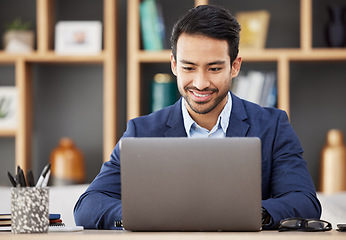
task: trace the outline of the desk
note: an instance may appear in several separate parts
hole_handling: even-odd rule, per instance
[[[243,240],[292,240],[292,239],[299,240],[316,240],[324,239],[331,240],[346,239],[346,232],[339,232],[333,229],[332,231],[326,232],[315,232],[311,233],[305,232],[282,232],[274,231],[252,232],[134,232],[110,230],[86,230],[78,232],[57,232],[45,234],[13,234],[9,232],[0,232],[0,240],[17,240],[21,239],[30,240],[38,240],[42,239],[55,240],[71,240],[69,239],[77,240],[100,239],[105,240],[109,239],[116,240],[172,240],[216,240],[222,239]]]

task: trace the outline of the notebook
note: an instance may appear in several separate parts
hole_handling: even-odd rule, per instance
[[[259,231],[261,227],[261,144],[260,138],[225,138],[221,139],[173,138],[123,138],[120,144],[122,203],[122,215],[123,225],[126,230],[141,231]]]

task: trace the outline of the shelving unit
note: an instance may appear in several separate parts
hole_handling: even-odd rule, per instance
[[[117,53],[116,23],[117,15],[117,0],[99,0],[103,5],[103,50],[99,55],[77,56],[60,56],[55,54],[53,44],[55,24],[55,4],[57,0],[36,0],[36,20],[37,24],[36,29],[37,48],[33,53],[27,54],[9,54],[4,51],[0,51],[0,64],[7,64],[14,65],[15,71],[15,85],[18,90],[19,95],[18,104],[18,125],[16,129],[6,130],[0,130],[0,137],[15,137],[15,166],[20,165],[22,169],[26,170],[32,166],[32,137],[33,133],[32,129],[33,115],[33,90],[32,65],[36,63],[43,63],[58,64],[62,63],[75,64],[103,64],[103,161],[109,160],[109,155],[112,151],[116,143],[117,139],[116,124],[117,126],[117,104],[116,100],[117,86],[117,61],[116,57]]]
[[[312,47],[313,0],[300,0],[300,48],[288,48],[266,49],[256,51],[250,51],[240,50],[240,55],[244,62],[275,62],[277,66],[278,96],[278,108],[285,110],[289,115],[290,111],[290,63],[296,61],[303,61],[307,62],[314,61],[327,61],[331,60],[342,61],[346,61],[346,49],[314,48]],[[128,0],[128,37],[127,88],[127,120],[142,115],[142,110],[140,92],[142,80],[141,75],[141,65],[144,63],[169,63],[171,50],[155,51],[146,51],[140,48],[140,25],[139,10],[140,0]],[[195,0],[195,5],[208,4],[208,1],[199,1]]]

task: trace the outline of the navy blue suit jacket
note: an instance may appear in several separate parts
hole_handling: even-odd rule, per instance
[[[227,137],[259,137],[262,142],[262,206],[272,215],[272,223],[264,228],[274,228],[282,219],[290,217],[315,218],[320,218],[321,207],[316,195],[315,189],[305,161],[302,157],[303,150],[297,137],[288,120],[287,114],[283,111],[273,108],[263,108],[257,105],[243,100],[232,94],[232,108],[229,125],[227,132]],[[110,161],[104,163],[99,174],[80,198],[76,204],[74,211],[75,220],[77,225],[82,225],[86,228],[114,229],[114,220],[121,220],[121,191],[120,174],[119,143],[112,152]],[[171,106],[146,116],[140,117],[129,121],[123,137],[186,137],[182,114],[181,100]]]

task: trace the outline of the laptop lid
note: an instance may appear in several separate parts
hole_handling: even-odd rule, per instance
[[[123,138],[120,143],[121,178],[122,196],[122,209],[123,225],[126,230],[147,231],[257,231],[261,229],[261,142],[259,138],[228,138],[216,139],[208,138],[204,139],[192,138]]]

